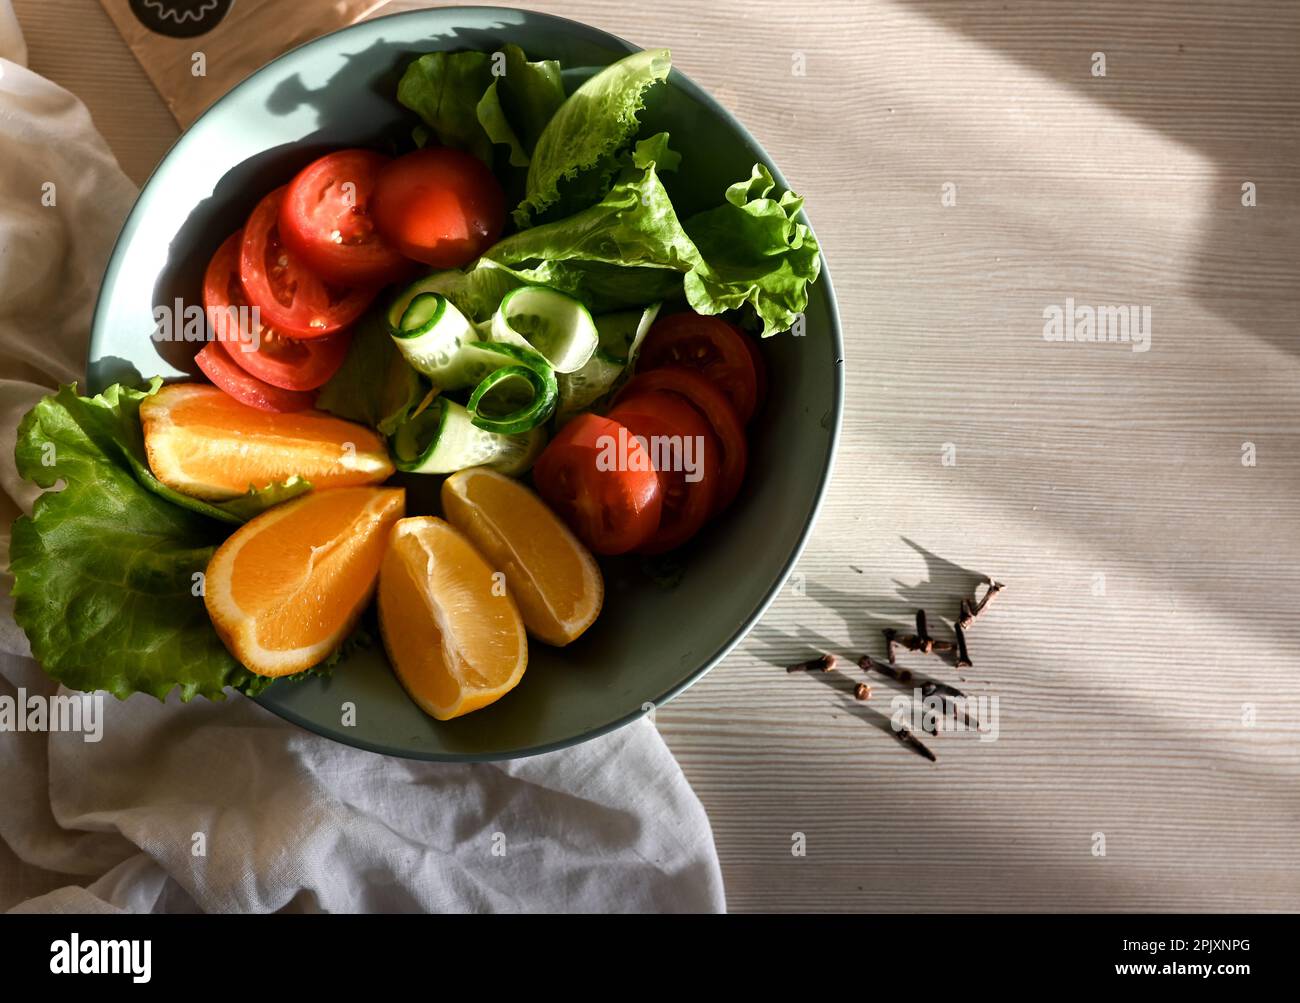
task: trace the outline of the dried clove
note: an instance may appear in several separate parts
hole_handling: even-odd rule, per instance
[[[917,753],[923,756],[932,762],[937,762],[937,757],[907,726],[902,726],[897,730],[893,732],[899,741]]]
[[[901,683],[912,682],[913,674],[909,669],[901,669],[891,664],[881,663],[873,659],[868,654],[863,654],[858,661],[859,667],[868,672],[874,670]]]
[[[802,671],[809,672],[828,672],[835,668],[837,658],[832,654],[824,654],[816,658],[803,662],[791,665],[786,668],[787,673],[793,673]]]
[[[922,698],[938,695],[946,699],[951,698],[964,699],[966,695],[962,691],[951,685],[934,680],[928,680],[921,685]]]
[[[961,605],[961,616],[957,624],[965,629],[976,618],[1000,591],[1004,588],[1003,584],[989,578],[985,580],[986,590],[982,598],[973,604],[968,600],[963,599]]]
[[[925,610],[918,608],[915,615],[916,631],[915,637],[919,645],[921,653],[930,654],[934,648],[934,641],[929,635]]]
[[[895,662],[895,647],[900,646],[909,651],[928,654],[952,652],[957,647],[951,642],[936,640],[928,636],[908,635],[901,635],[892,628],[885,628],[882,632],[885,638],[887,647],[887,656],[890,663]],[[918,610],[918,628],[925,628],[924,610]]]
[[[921,693],[923,700],[937,694],[943,701],[951,704],[955,712],[960,711],[965,725],[969,728],[978,729],[978,722],[971,717],[969,711],[969,705],[966,701],[966,696],[962,691],[951,685],[932,680],[922,684]],[[961,705],[955,702],[961,700]]]
[[[955,631],[957,650],[955,664],[957,668],[972,667],[973,663],[970,658],[966,642],[965,632],[960,618],[955,624]],[[969,606],[963,599],[963,617],[966,610]]]
[[[965,631],[1005,586],[987,577],[983,583],[986,587],[982,596],[976,595],[960,600],[959,616],[954,622],[954,641],[937,640],[930,635],[927,615],[924,609],[915,610],[915,634],[903,634],[892,628],[882,630],[887,648],[887,662],[881,662],[864,653],[856,662],[864,672],[875,671],[902,684],[918,683],[922,699],[937,696],[963,716],[968,726],[977,727],[965,705],[966,695],[954,686],[924,677],[917,679],[912,671],[896,665],[896,648],[901,647],[910,652],[924,654],[953,653],[957,669],[973,667]],[[937,756],[909,727],[901,725],[891,731],[901,743],[930,761],[937,763]],[[787,672],[830,672],[836,667],[837,657],[828,653],[787,667]],[[942,730],[941,719],[934,713],[922,719],[922,731],[937,738]],[[861,701],[871,700],[872,686],[860,681],[853,688],[854,699]],[[854,571],[861,573],[861,569],[851,566]]]

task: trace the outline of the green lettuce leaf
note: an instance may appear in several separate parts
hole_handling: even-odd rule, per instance
[[[551,119],[565,101],[565,96],[559,63],[553,60],[530,62],[518,46],[508,43],[502,50],[504,74],[493,78],[476,107],[476,116],[481,126],[493,143],[508,146],[511,166],[528,167],[531,161],[531,152]]]
[[[433,52],[415,59],[407,68],[398,84],[398,102],[418,114],[441,144],[470,152],[490,166],[492,162],[492,142],[479,123],[475,108],[492,80],[489,54],[475,51],[456,52]]]
[[[621,165],[625,167],[630,166],[643,169],[653,165],[658,172],[675,171],[679,168],[682,159],[680,154],[669,147],[669,133],[661,132],[637,143],[633,149],[626,154]]]
[[[595,312],[604,312],[642,305],[681,294],[683,274],[701,263],[700,255],[682,227],[660,179],[654,156],[663,153],[675,164],[679,158],[667,148],[667,136],[661,134],[638,143],[612,188],[597,204],[568,217],[519,232],[490,247],[484,258],[524,282],[551,286],[573,295]]]
[[[278,484],[270,484],[260,489],[253,489],[243,496],[212,505],[222,512],[240,522],[248,521],[270,508],[310,491],[312,486],[309,481],[295,475]],[[204,510],[191,505],[195,500],[166,488],[166,497],[175,496],[178,504],[201,512]]]
[[[596,170],[600,189],[611,175],[611,161],[636,133],[645,93],[655,83],[666,79],[671,69],[670,52],[664,49],[636,52],[604,68],[570,95],[549,122],[533,149],[524,198],[513,214],[517,225],[524,228],[562,199],[562,185],[576,181],[585,172]]]
[[[507,43],[499,53],[471,51],[453,53],[435,52],[418,58],[409,65],[398,85],[398,101],[420,116],[430,133],[443,145],[467,150],[492,167],[494,143],[507,146],[511,165],[526,168],[530,162],[530,153],[550,120],[566,99],[559,64],[554,61],[530,62],[520,47]],[[417,133],[417,145],[423,146],[427,137]]]
[[[808,305],[807,285],[817,279],[820,271],[820,249],[809,227],[797,219],[804,200],[788,190],[773,198],[775,182],[765,165],[755,164],[749,179],[728,187],[725,204],[686,219],[684,226],[706,265],[685,275],[684,286],[688,302],[697,313],[713,315],[749,304],[762,322],[764,337],[789,329]]]
[[[114,386],[94,398],[79,397],[71,385],[40,401],[24,418],[18,429],[15,456],[20,475],[46,489],[63,482],[62,490],[48,490],[37,499],[32,514],[14,521],[10,551],[15,619],[27,635],[34,656],[49,674],[72,689],[109,691],[121,699],[141,691],[161,699],[178,687],[183,701],[198,695],[221,700],[225,686],[253,695],[271,683],[247,671],[228,652],[211,626],[199,589],[200,576],[229,527],[189,507],[178,505],[141,482],[133,459],[140,401],[158,388],[157,379],[147,393]]]
[[[755,163],[749,178],[728,187],[721,205],[680,221],[661,181],[662,172],[676,169],[681,161],[664,132],[633,144],[647,90],[671,73],[670,53],[663,49],[637,52],[599,71],[565,100],[558,63],[530,63],[516,46],[506,46],[502,53],[433,53],[410,64],[399,88],[399,101],[416,110],[441,142],[474,151],[490,164],[493,144],[506,147],[512,167],[528,166],[525,196],[513,214],[521,231],[498,242],[468,269],[441,272],[443,294],[477,324],[488,320],[506,292],[524,283],[548,285],[580,298],[593,312],[614,311],[682,297],[701,315],[742,309],[753,314],[765,337],[789,329],[808,305],[808,287],[820,274],[820,249],[808,226],[800,218],[803,200],[791,191],[779,192],[767,167]],[[382,370],[372,361],[364,371],[338,375],[322,396],[327,410],[371,424],[411,410],[404,389],[381,415],[374,414],[376,393],[356,394],[353,387],[374,386]]]
[[[494,79],[476,106],[476,116],[483,130],[493,144],[508,146],[510,165],[518,167],[527,167],[530,161],[529,153],[511,125],[502,105],[498,85],[499,81]]]
[[[750,178],[728,188],[724,205],[699,214],[682,224],[658,175],[665,166],[676,166],[680,157],[667,147],[667,135],[659,134],[636,144],[609,193],[595,205],[569,217],[516,233],[490,248],[483,258],[519,281],[552,286],[580,299],[594,312],[607,312],[683,296],[698,314],[715,314],[748,306],[761,322],[764,337],[789,329],[807,305],[807,287],[820,273],[819,247],[808,227],[797,219],[803,200],[788,190],[774,199],[774,182],[765,165],[755,164]]]
[[[374,308],[356,325],[348,353],[341,367],[319,392],[315,406],[339,417],[369,425],[385,436],[391,434],[423,397],[424,391],[419,376],[402,356],[389,335],[384,308]]]

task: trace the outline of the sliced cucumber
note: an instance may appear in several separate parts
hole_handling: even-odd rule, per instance
[[[527,431],[544,423],[554,411],[558,397],[558,387],[553,373],[545,376],[533,367],[521,365],[512,365],[499,368],[487,375],[477,386],[470,397],[467,406],[474,423],[481,428],[503,434],[512,434]]]
[[[519,477],[528,471],[540,455],[547,443],[548,436],[544,426],[538,425],[527,432],[509,436],[513,448],[489,464],[495,469],[508,476]]]
[[[557,419],[561,423],[581,412],[589,409],[607,393],[624,369],[623,363],[613,361],[598,350],[584,367],[577,372],[569,374],[559,374],[557,378],[559,401],[557,409]]]
[[[467,271],[456,269],[434,272],[421,278],[402,290],[390,306],[388,316],[390,326],[395,327],[412,299],[420,293],[429,292],[441,294],[451,301],[467,317],[474,321],[488,321],[506,294],[522,285],[522,281],[506,269],[487,259],[481,259]]]
[[[443,293],[446,282],[442,273],[435,273],[418,280],[403,289],[394,299],[389,307],[386,317],[391,335],[397,336],[402,330],[401,321],[411,303],[417,296],[427,293]]]
[[[448,474],[467,467],[487,465],[513,475],[521,473],[529,467],[545,443],[545,434],[539,427],[517,435],[501,435],[475,426],[468,411],[463,406],[440,396],[417,416],[400,426],[389,441],[396,465],[401,471],[431,474]]]
[[[581,369],[590,359],[597,348],[599,336],[596,325],[586,307],[577,300],[556,290],[540,286],[524,286],[505,294],[492,320],[492,336],[494,341],[532,348],[541,354],[557,373],[570,373]]]
[[[495,370],[504,366],[518,365],[530,367],[542,373],[550,373],[550,366],[541,355],[527,346],[489,341],[475,341],[464,345],[456,361],[454,374],[459,387],[475,386]]]
[[[653,323],[662,304],[655,303],[643,311],[629,311],[604,315],[595,319],[599,337],[598,347],[589,360],[579,371],[558,376],[559,401],[557,417],[560,424],[581,411],[588,409],[612,391],[628,374],[641,344]]]
[[[443,389],[456,389],[470,384],[456,381],[460,378],[458,359],[465,345],[479,339],[479,333],[451,302],[439,293],[420,291],[409,299],[395,323],[393,316],[397,303],[389,312],[390,334],[398,349],[414,369],[428,377],[437,386]]]
[[[496,342],[474,342],[463,346],[455,361],[453,374],[457,386],[474,386],[467,406],[475,424],[487,430],[507,434],[523,432],[547,421],[554,412],[558,399],[558,387],[555,375],[544,358],[530,347]]]

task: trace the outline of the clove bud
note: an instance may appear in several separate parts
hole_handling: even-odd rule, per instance
[[[831,654],[824,654],[816,658],[803,662],[787,666],[786,671],[790,673],[799,672],[829,672],[836,666],[836,657]]]

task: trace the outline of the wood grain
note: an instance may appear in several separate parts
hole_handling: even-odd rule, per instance
[[[1295,326],[1300,297],[1300,7],[1291,2],[870,3],[834,0],[819,3],[574,0],[531,5],[673,50],[674,62],[733,109],[804,195],[833,274],[846,329],[849,391],[835,481],[797,577],[738,651],[657,718],[712,818],[732,909],[1300,910],[1300,344]],[[924,763],[881,730],[893,690],[881,680],[865,706],[845,693],[857,670],[834,682],[779,669],[818,650],[879,653],[882,626],[906,626],[919,603],[937,626],[982,573],[1009,584],[970,631],[975,665],[964,688],[1000,700],[998,741],[951,734],[933,741],[939,764]],[[131,176],[142,179],[176,133],[162,105],[92,0],[15,0],[36,68],[80,94]],[[1043,308],[1074,301],[1152,307],[1151,350],[1044,341]],[[1257,185],[1258,206],[1241,206],[1242,182]],[[1096,51],[1107,53],[1107,76],[1089,73]],[[956,185],[956,205],[941,203],[945,182]],[[806,856],[791,853],[796,832],[806,836]]]

